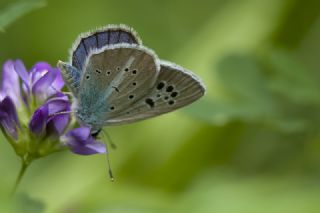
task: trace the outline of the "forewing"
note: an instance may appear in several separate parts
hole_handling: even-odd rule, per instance
[[[85,67],[85,70],[81,80],[79,103],[80,107],[93,111],[89,111],[99,117],[102,123],[108,118],[125,111],[138,100],[144,97],[147,93],[154,85],[159,73],[160,67],[159,62],[156,56],[153,52],[142,46],[123,44],[119,44],[117,45],[109,46],[102,50],[95,52],[89,57]]]
[[[193,73],[177,65],[167,62],[162,62],[159,75],[153,88],[149,90],[146,96],[128,106],[125,111],[122,111],[109,117],[105,124],[108,125],[116,125],[129,123],[153,117],[172,111],[185,106],[195,101],[205,94],[205,89],[203,84],[202,84],[200,79],[196,77]]]
[[[71,64],[79,70],[82,71],[86,60],[92,50],[103,48],[104,46],[109,45],[121,43],[134,44],[142,44],[136,32],[131,28],[124,25],[110,25],[105,27],[98,29],[94,31],[88,32],[80,35],[73,45],[73,47],[71,50]]]

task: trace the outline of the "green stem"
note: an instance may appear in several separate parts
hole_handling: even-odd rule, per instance
[[[11,195],[12,197],[15,193],[26,171],[26,170],[30,164],[26,162],[26,161],[22,159],[21,162],[21,167],[18,175],[13,189],[12,190]]]

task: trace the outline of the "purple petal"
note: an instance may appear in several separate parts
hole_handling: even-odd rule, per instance
[[[78,143],[80,144],[74,145],[69,145],[70,150],[76,154],[85,155],[90,155],[94,154],[105,153],[106,152],[106,148],[104,144],[103,144],[99,142],[95,141],[93,142],[89,142],[86,144]]]
[[[32,116],[32,117],[29,124],[29,128],[31,131],[32,132],[37,135],[41,135],[45,133],[46,125],[47,125],[48,115],[48,109],[47,105],[44,105],[42,106],[36,110]]]
[[[0,122],[2,126],[6,131],[10,135],[14,138],[17,139],[17,130],[20,124],[19,123],[17,115],[15,106],[13,103],[13,102],[9,96],[6,96],[0,103]]]
[[[45,62],[39,62],[35,64],[32,68],[30,72],[31,79],[32,85],[42,77],[48,72],[49,72],[51,68],[50,64],[49,64]]]
[[[2,91],[0,89],[0,100],[3,100],[6,96],[6,94]]]
[[[57,134],[61,135],[68,125],[70,121],[70,108],[71,110],[70,103],[65,95],[64,97],[59,97],[50,99],[47,103],[49,113],[50,117],[48,121],[49,123],[50,129],[53,129]],[[61,112],[65,112],[66,114],[55,115],[55,113],[59,113]]]
[[[45,105],[47,109],[48,116],[47,117],[46,124],[47,134],[52,134],[61,135],[64,131],[68,125],[70,121],[70,110],[71,108],[70,103],[67,96],[59,94],[56,94],[57,97],[49,99],[45,104]],[[66,112],[66,114],[57,114],[61,112]]]
[[[2,87],[1,89],[2,95],[6,96],[10,96],[10,97],[16,106],[19,106],[20,104],[20,99],[21,95],[20,92],[19,77],[14,68],[14,62],[10,60],[4,63],[2,75]]]
[[[12,121],[16,123],[15,124],[19,125],[19,122],[18,117],[16,112],[16,108],[13,102],[9,96],[7,96],[1,101],[0,106],[0,111],[1,111],[7,114]]]
[[[42,100],[44,100],[49,97],[48,94],[48,90],[51,86],[55,79],[57,75],[57,73],[56,71],[52,69],[50,72],[48,72],[37,81],[33,84],[32,89],[32,93],[37,97]]]
[[[45,70],[50,70],[52,68],[51,65],[46,62],[38,62],[32,67],[31,72],[33,72],[31,73],[40,71]]]
[[[54,113],[61,112],[65,112],[70,111],[70,103],[66,96],[61,97],[53,98],[48,101],[47,102],[49,111],[49,115],[53,115]]]
[[[0,122],[1,126],[5,129],[6,133],[8,134],[16,140],[18,139],[17,128],[13,126],[11,121],[10,119],[6,117],[6,118],[1,119]]]
[[[63,98],[65,100],[69,100],[68,96],[61,92],[57,92],[52,98]]]
[[[104,144],[97,141],[90,135],[90,128],[86,127],[79,127],[81,128],[77,128],[70,131],[60,139],[67,144],[71,151],[77,154],[84,155],[88,155],[100,153],[105,153],[106,151],[106,147]]]
[[[23,82],[26,86],[28,91],[30,90],[30,82],[29,75],[22,61],[20,60],[16,60],[14,64],[14,66],[15,70],[22,80]]]
[[[90,149],[96,153],[92,153],[92,154],[99,153],[106,153],[107,149],[106,151],[106,145],[100,142],[96,141],[95,141],[91,143],[89,143],[85,146],[89,149]]]
[[[57,74],[56,78],[55,79],[52,83],[50,87],[48,88],[46,94],[47,92],[47,97],[51,97],[57,93],[59,93],[63,87],[64,86],[64,82],[60,73],[59,69],[55,69],[54,73],[55,71]]]
[[[52,84],[52,85],[55,89],[59,91],[63,88],[64,84],[64,83],[60,70],[57,68],[52,68],[56,70],[55,72],[57,72],[57,75],[55,80]]]
[[[81,127],[74,129],[70,131],[66,134],[66,138],[67,137],[71,139],[75,139],[77,141],[83,141],[81,142],[88,140],[88,139],[90,135],[90,128],[86,127]]]
[[[55,130],[53,131],[59,135],[61,135],[64,131],[68,125],[70,121],[70,115],[65,114],[61,115],[54,116],[54,118],[49,121],[48,126],[50,126]]]

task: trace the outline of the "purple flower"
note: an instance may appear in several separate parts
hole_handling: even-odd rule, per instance
[[[0,100],[4,99],[6,96],[10,97],[13,102],[15,106],[20,106],[21,95],[20,92],[19,78],[18,74],[15,72],[14,63],[16,63],[11,60],[9,60],[4,63],[2,73],[2,79],[0,93]]]
[[[61,140],[69,147],[71,151],[77,154],[84,155],[88,155],[100,153],[105,153],[106,151],[106,147],[104,144],[97,141],[92,137],[90,133],[90,129],[87,127],[82,127],[71,130],[68,133],[61,137]]]
[[[19,122],[15,106],[20,106],[20,102],[21,98],[20,91],[19,78],[17,74],[14,69],[14,63],[16,63],[11,60],[9,60],[4,63],[3,68],[2,75],[2,79],[0,91],[0,123],[2,127],[5,131],[7,135],[15,139],[15,140],[19,137],[17,132],[20,125]]]
[[[87,155],[106,152],[105,145],[97,141],[91,136],[89,128],[85,127],[74,129],[65,134],[66,129],[69,128],[71,117],[71,105],[67,96],[60,92],[64,85],[64,83],[59,69],[53,68],[46,62],[37,62],[28,72],[21,60],[8,60],[3,64],[2,80],[0,86],[0,125],[1,129],[14,148],[17,154],[23,158],[27,156],[32,159],[38,158],[63,149],[67,146],[72,151],[77,154]],[[19,120],[18,115],[23,119]]]
[[[61,135],[64,131],[68,125],[70,121],[70,104],[67,96],[62,94],[58,94],[57,96],[50,99],[43,105],[38,108],[34,113],[29,123],[29,127],[30,131],[36,135],[53,135],[51,134]]]
[[[16,111],[16,109],[13,102],[9,96],[6,96],[0,103],[0,123],[2,127],[3,127],[7,134],[9,134],[12,138],[16,139],[18,138],[18,134],[17,131],[20,125],[19,122]]]
[[[22,61],[18,59],[14,64],[14,68],[17,73],[21,79],[23,83],[23,90],[27,97],[30,97],[30,94],[34,95],[38,100],[44,101],[50,97],[51,97],[57,93],[63,88],[64,84],[60,71],[56,68],[52,68],[48,63],[44,62],[40,62],[36,63],[29,73],[27,71]]]

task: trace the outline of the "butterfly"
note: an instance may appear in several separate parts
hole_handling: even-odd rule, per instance
[[[185,106],[195,101],[205,94],[205,89],[204,85],[199,78],[190,71],[180,66],[170,62],[159,59],[154,51],[144,46],[137,34],[133,29],[124,25],[108,25],[108,26],[89,32],[82,34],[76,39],[70,52],[70,59],[69,63],[59,61],[57,65],[68,88],[74,96],[73,110],[76,118],[79,123],[90,128],[92,135],[97,135],[104,126],[127,124],[153,117],[172,111]]]

